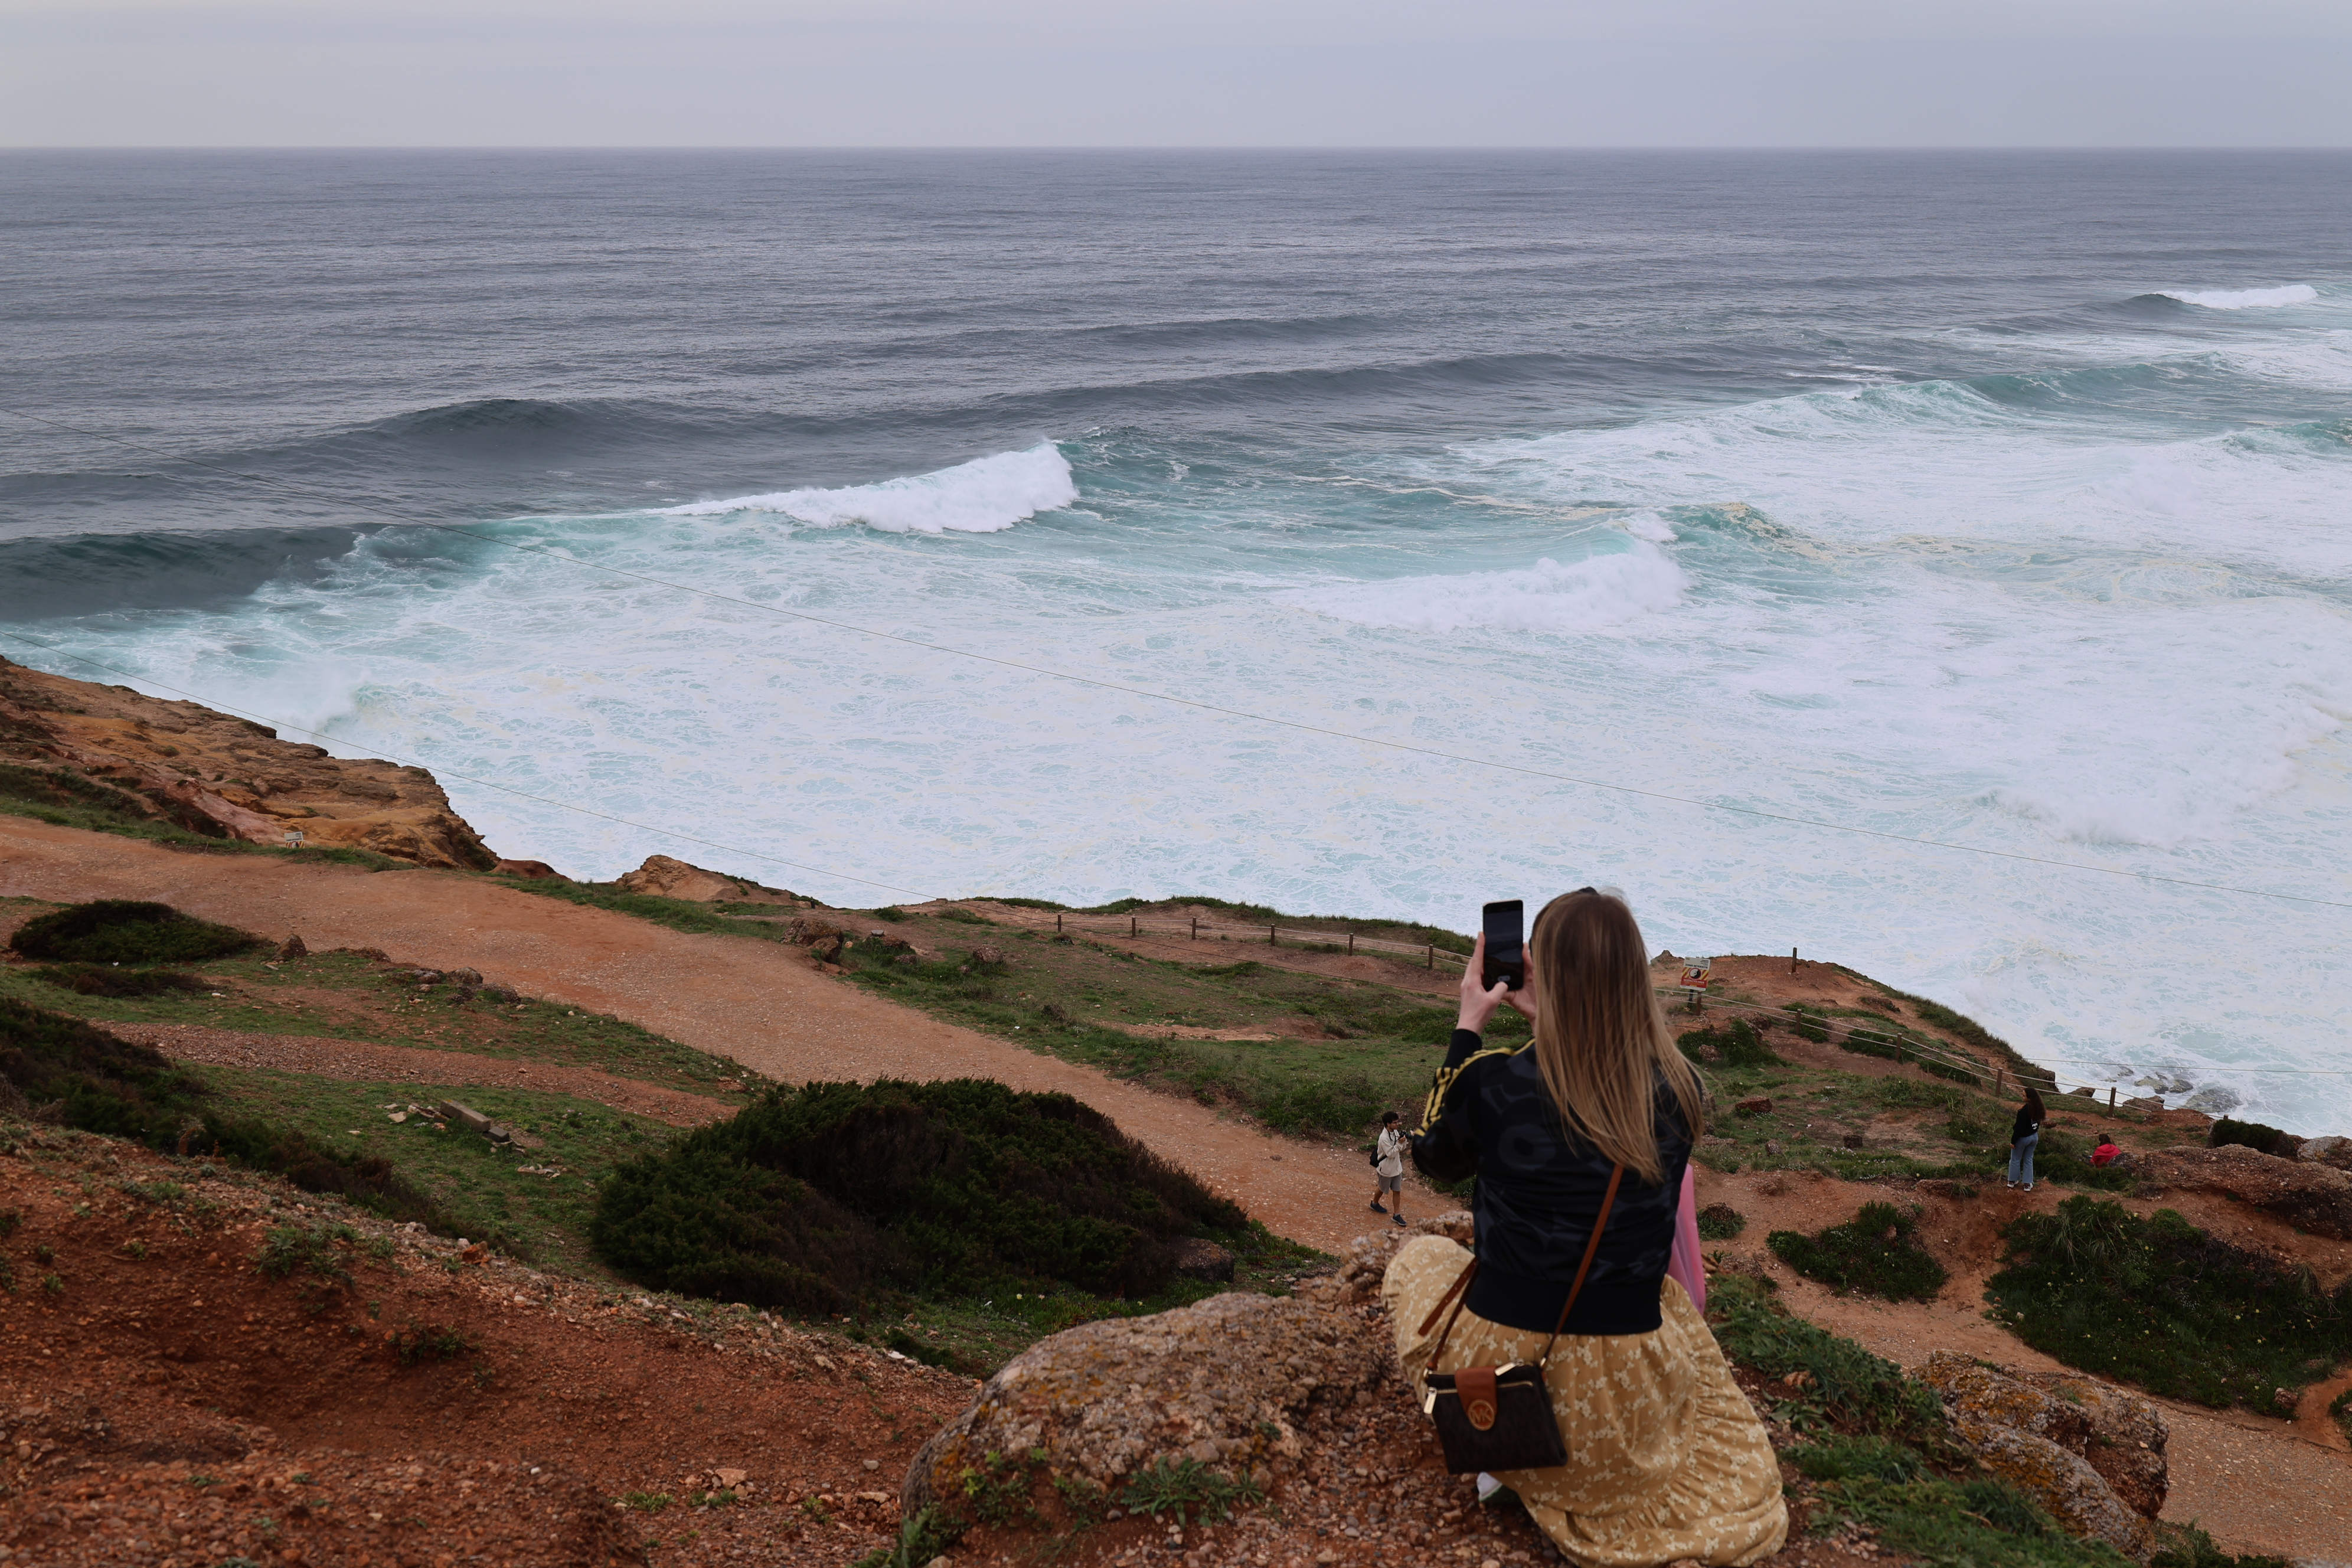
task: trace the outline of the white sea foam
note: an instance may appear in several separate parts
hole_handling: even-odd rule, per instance
[[[1078,495],[1067,460],[1053,442],[1044,442],[1031,448],[995,454],[929,473],[841,489],[808,488],[661,508],[662,515],[693,516],[750,512],[779,514],[818,528],[859,524],[887,532],[991,532],[1004,530],[1038,513],[1067,507]]]
[[[2315,302],[2318,292],[2310,285],[2295,284],[2275,287],[2242,289],[2170,289],[2158,291],[2162,296],[2200,308],[2226,310],[2274,308]]]
[[[1548,557],[1525,569],[1412,577],[1289,590],[1273,595],[1278,602],[1362,626],[1429,633],[1449,633],[1471,628],[1517,633],[1572,634],[1613,628],[1641,616],[1675,608],[1690,584],[1686,574],[1653,543],[1639,540],[1630,551],[1600,554],[1565,564]]]

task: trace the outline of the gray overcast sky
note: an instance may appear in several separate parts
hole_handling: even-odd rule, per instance
[[[238,5],[189,0],[0,0],[0,143],[17,146],[391,145],[2070,145],[2352,146],[2352,0],[1654,0],[1644,3],[1393,0],[267,0]]]

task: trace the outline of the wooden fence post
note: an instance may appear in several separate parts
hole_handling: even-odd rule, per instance
[[[2000,1098],[2003,1097],[2005,1079],[2005,1068],[1997,1066],[1994,1090],[1995,1097]]]
[[[1277,945],[1276,927],[1270,924],[1269,929],[1269,945]]]
[[[1062,913],[1056,911],[1056,933],[1061,934],[1064,929]]]
[[[1139,927],[1138,918],[1131,912],[1130,919],[1130,935],[1131,939],[1139,935]]]
[[[1348,934],[1348,944],[1347,951],[1349,955],[1352,956],[1355,952],[1355,936],[1352,931]]]
[[[2116,1109],[2116,1087],[2111,1084],[2108,1104],[2108,1108],[2111,1113]]]
[[[1197,942],[1198,936],[1199,921],[1197,917],[1192,917],[1191,921],[1191,940]]]
[[[1790,972],[1793,975],[1798,970],[1798,949],[1792,945],[1790,963]]]
[[[1433,958],[1434,948],[1433,943],[1428,946],[1427,953],[1426,967],[1433,971],[1434,964]]]

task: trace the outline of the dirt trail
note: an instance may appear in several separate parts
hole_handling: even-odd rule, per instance
[[[1987,1318],[1984,1282],[1999,1267],[2000,1228],[2022,1211],[2053,1209],[2068,1191],[2043,1186],[2029,1195],[1990,1183],[1976,1200],[1950,1198],[1922,1188],[1908,1196],[1877,1186],[1796,1173],[1723,1174],[1700,1169],[1699,1202],[1726,1202],[1750,1216],[1750,1227],[1727,1249],[1757,1258],[1781,1286],[1782,1297],[1797,1314],[1908,1367],[1939,1348],[2035,1370],[2059,1370],[2062,1363],[2026,1345]],[[2324,1415],[2332,1383],[2307,1394],[2294,1423],[2161,1399],[2172,1432],[2168,1450],[2171,1485],[2163,1518],[2201,1525],[2228,1549],[2332,1562],[2352,1559],[2352,1453]],[[1793,1274],[1762,1245],[1769,1228],[1811,1230],[1845,1221],[1865,1201],[1888,1198],[1922,1205],[1921,1238],[1951,1270],[1952,1279],[1934,1301],[1897,1303],[1839,1293]],[[2126,1206],[2142,1215],[2168,1206],[2236,1243],[2299,1256],[2331,1284],[2352,1269],[2352,1244],[2299,1235],[2283,1222],[2204,1194],[2169,1193],[2153,1200],[2116,1194]]]
[[[0,816],[0,894],[68,902],[106,897],[152,900],[274,937],[298,932],[312,949],[372,946],[421,965],[473,967],[525,993],[617,1016],[779,1079],[988,1077],[1023,1090],[1066,1092],[1112,1117],[1129,1134],[1183,1166],[1282,1236],[1334,1250],[1363,1230],[1372,1183],[1360,1155],[1271,1135],[1214,1110],[930,1018],[816,972],[797,950],[757,939],[688,934],[639,920],[514,890],[464,873],[422,870],[372,872],[331,863],[174,851],[144,842]],[[1418,1214],[1450,1206],[1418,1188],[1407,1194]]]
[[[119,1023],[107,1026],[111,1034],[153,1047],[171,1058],[205,1064],[289,1071],[346,1079],[530,1089],[568,1094],[679,1126],[694,1126],[731,1114],[737,1103],[624,1078],[594,1068],[539,1060],[384,1045],[325,1037],[307,1037],[171,1025]]]

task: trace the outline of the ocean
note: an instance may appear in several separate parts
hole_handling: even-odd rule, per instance
[[[0,417],[0,653],[37,667],[199,698],[431,769],[498,850],[606,879],[660,851],[855,906],[950,893],[1105,900],[1191,893],[1471,928],[1486,899],[1622,887],[1654,943],[1686,954],[1802,950],[1964,1009],[2074,1082],[2185,1082],[2199,1103],[2305,1131],[2352,1131],[2352,1054],[2343,1026],[2352,898],[2352,156],[2344,153],[0,153],[0,291],[10,327]]]

